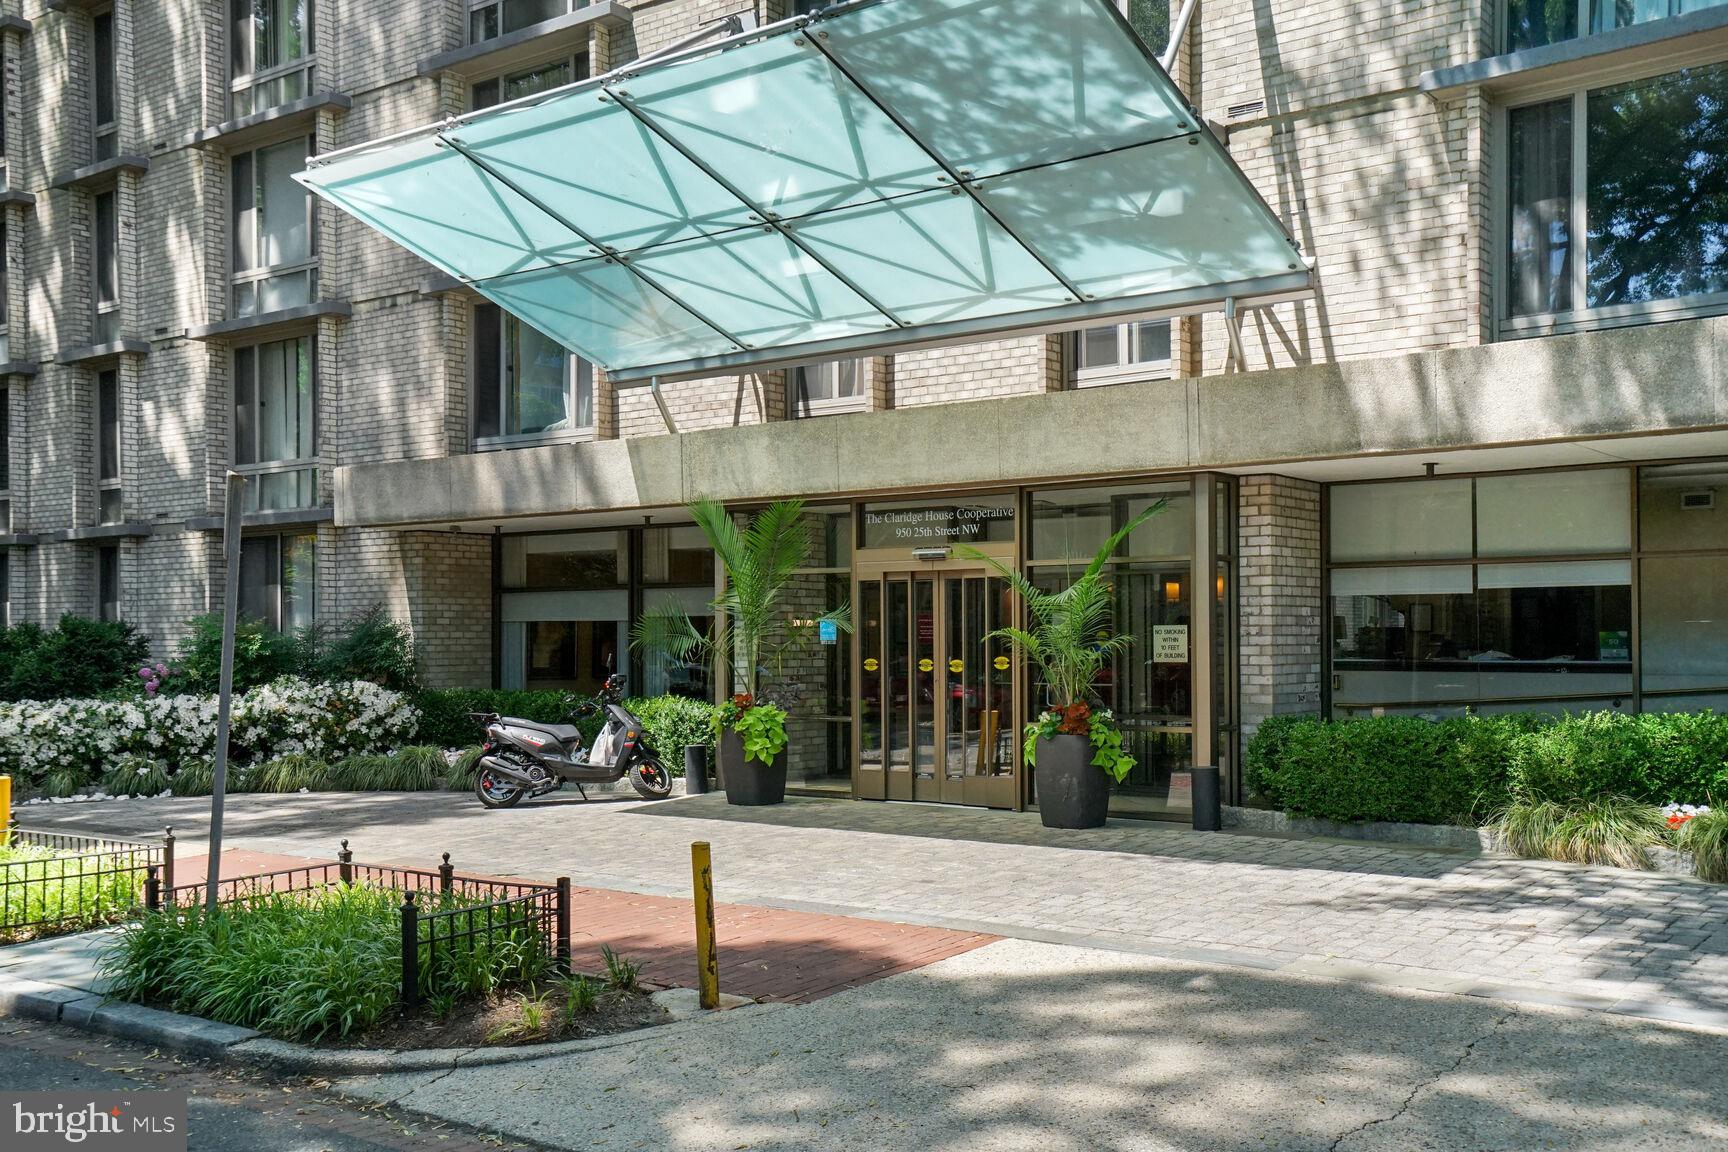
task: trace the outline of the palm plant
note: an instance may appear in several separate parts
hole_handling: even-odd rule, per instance
[[[771,504],[741,524],[719,503],[702,500],[687,507],[710,544],[725,575],[725,587],[711,602],[715,625],[704,632],[677,603],[667,602],[647,608],[632,629],[632,646],[687,663],[707,663],[717,674],[729,669],[735,696],[718,714],[717,723],[735,729],[754,727],[742,714],[760,706],[779,712],[777,745],[770,731],[766,744],[757,744],[754,758],[767,760],[784,745],[784,713],[773,705],[775,699],[786,701],[797,688],[785,677],[786,658],[807,646],[812,632],[823,621],[833,621],[840,630],[850,631],[849,611],[844,604],[814,621],[797,622],[782,604],[799,571],[810,564],[811,539],[803,519],[803,501],[792,500]],[[759,754],[773,744],[767,757]]]

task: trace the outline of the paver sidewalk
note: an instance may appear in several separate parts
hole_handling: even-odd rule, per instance
[[[1034,815],[903,804],[801,800],[766,809],[730,808],[714,794],[648,805],[626,802],[537,802],[506,811],[483,811],[471,797],[447,794],[233,796],[229,802],[228,841],[251,849],[329,857],[345,835],[361,860],[410,863],[447,850],[462,870],[533,876],[566,875],[587,886],[681,897],[690,841],[710,841],[721,900],[1260,966],[1409,982],[1461,991],[1502,984],[1563,1000],[1625,1010],[1728,1012],[1728,888],[1670,876],[1542,862],[1460,856],[1383,846],[1198,833],[1176,826],[1126,820],[1085,832],[1045,830]],[[166,799],[25,809],[24,822],[132,833],[170,823],[194,837],[207,801]]]

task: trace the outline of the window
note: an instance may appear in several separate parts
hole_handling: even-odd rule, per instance
[[[121,465],[121,399],[117,370],[110,369],[97,373],[97,475],[98,524],[118,523],[124,519]]]
[[[313,200],[305,188],[292,179],[314,148],[313,138],[296,138],[235,156],[232,161],[233,187],[233,316],[252,316],[311,303],[317,292],[317,259],[313,248]]]
[[[0,550],[0,628],[6,628],[11,626],[10,605],[10,580],[9,555],[7,551]]]
[[[306,533],[245,537],[241,543],[239,612],[275,631],[293,631],[311,625],[315,619],[316,586],[316,534]]]
[[[534,95],[587,78],[589,74],[588,58],[585,52],[517,72],[474,83],[471,94],[471,107],[476,110]]]
[[[1608,469],[1334,486],[1327,490],[1333,706],[1343,716],[1362,711],[1454,712],[1469,706],[1611,708],[1631,706],[1632,525],[1628,471]]]
[[[478,43],[531,26],[567,13],[588,7],[589,0],[469,0],[469,43]]]
[[[10,534],[12,530],[10,491],[10,389],[0,387],[0,535]]]
[[[473,314],[474,436],[479,442],[526,437],[583,438],[592,434],[594,411],[592,365],[491,303],[476,304]]]
[[[1510,52],[1559,42],[1577,37],[1583,28],[1588,34],[1601,33],[1716,6],[1724,0],[1506,0],[1505,51]]]
[[[120,547],[116,545],[105,545],[96,549],[97,589],[97,616],[101,621],[116,621],[120,619]]]
[[[1167,320],[1146,320],[1081,330],[1070,337],[1070,360],[1075,386],[1085,386],[1170,375],[1171,370],[1171,322]]]
[[[316,381],[313,360],[315,344],[311,336],[302,336],[234,349],[233,426],[233,459],[237,470],[250,474],[245,505],[249,512],[313,507],[317,501],[316,438]]]
[[[313,0],[231,0],[231,115],[244,117],[306,97],[315,89]]]
[[[1638,507],[1640,549],[1639,632],[1643,702],[1646,710],[1728,709],[1728,463],[1717,461],[1643,468],[1639,480]]]
[[[860,360],[843,360],[794,367],[788,370],[787,376],[789,409],[794,417],[805,417],[835,411],[857,411],[865,407],[864,362]]]
[[[116,193],[110,189],[93,196],[93,279],[95,310],[92,342],[99,345],[114,342],[120,338],[119,229]]]
[[[1116,0],[1117,7],[1123,11],[1130,25],[1144,43],[1155,53],[1162,53],[1168,44],[1170,32],[1170,0]]]
[[[9,305],[7,243],[7,233],[5,223],[0,220],[0,364],[10,360],[8,327]],[[0,118],[4,117],[4,110],[0,107]]]
[[[1712,65],[1599,89],[1581,90],[1560,99],[1512,109],[1507,114],[1508,168],[1504,249],[1507,277],[1502,328],[1510,334],[1667,318],[1720,309],[1728,300],[1728,203],[1714,191],[1728,175],[1728,65]]]
[[[91,48],[92,72],[92,122],[94,145],[94,157],[97,161],[118,156],[118,102],[117,97],[118,77],[113,10],[108,9],[93,15]]]

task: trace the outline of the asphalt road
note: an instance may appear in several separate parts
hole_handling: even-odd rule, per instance
[[[182,1091],[188,1093],[189,1149],[193,1152],[420,1152],[425,1149],[534,1149],[533,1145],[479,1133],[453,1123],[431,1121],[366,1102],[344,1098],[320,1081],[262,1080],[52,1026],[0,1020],[0,1089],[15,1091]]]

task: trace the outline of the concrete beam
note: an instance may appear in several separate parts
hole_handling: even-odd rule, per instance
[[[481,453],[438,459],[336,468],[336,524],[342,526],[504,522],[517,517],[671,507],[700,497],[742,502],[786,496],[817,498],[1171,471],[1236,468],[1416,450],[1491,446],[1728,427],[1728,322],[1725,317],[1225,376],[1169,380],[642,438]]]

